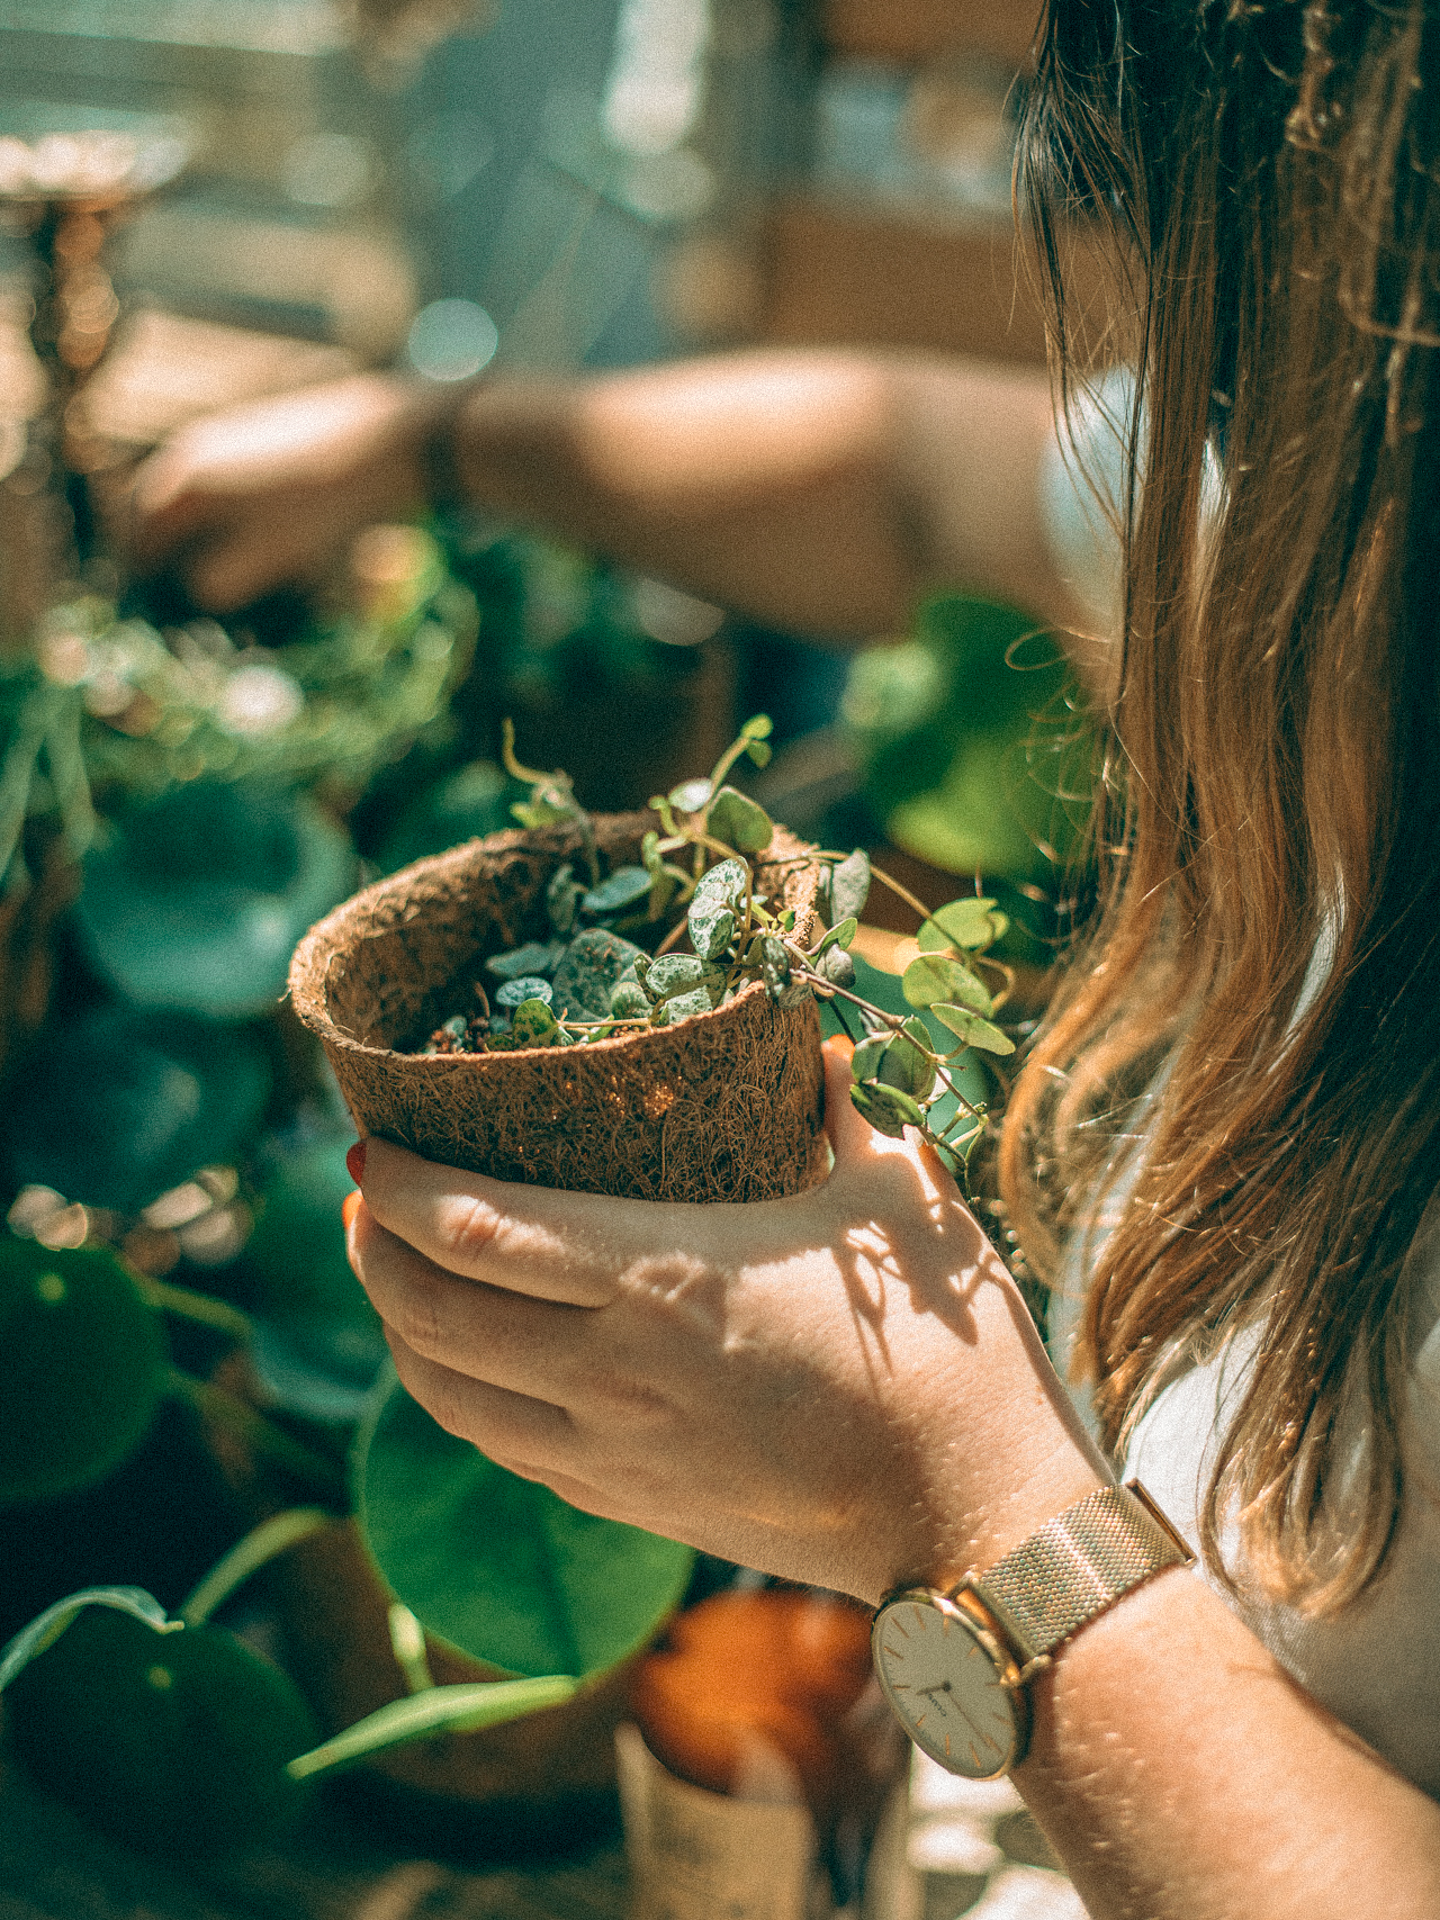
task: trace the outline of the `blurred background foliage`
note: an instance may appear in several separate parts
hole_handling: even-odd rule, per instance
[[[1024,37],[1002,8],[963,45],[875,32],[905,12],[783,0],[349,0],[0,0],[0,1042],[0,1328],[31,1326],[34,1263],[115,1252],[167,1325],[171,1359],[198,1389],[106,1398],[77,1373],[69,1387],[97,1407],[93,1447],[61,1485],[0,1475],[0,1641],[62,1593],[97,1582],[143,1585],[171,1607],[254,1518],[298,1497],[346,1506],[342,1466],[386,1350],[378,1323],[346,1265],[340,1215],[352,1129],[327,1068],[282,1001],[287,956],[303,930],[362,882],[510,821],[515,790],[496,761],[501,718],[513,716],[523,760],[567,769],[592,808],[625,809],[710,766],[747,712],[774,716],[776,759],[750,782],[771,813],[826,844],[876,848],[933,902],[976,873],[1012,915],[1011,956],[1043,967],[1065,927],[1090,765],[1081,707],[1053,642],[1015,611],[951,596],[858,655],[747,624],[672,587],[476,514],[371,530],[316,595],[279,594],[222,622],[199,614],[174,582],[126,579],[103,536],[103,498],[166,431],[206,408],[386,364],[448,382],[481,372],[602,368],[746,340],[859,342],[1037,357],[1041,334],[1004,285],[986,310],[955,302],[1007,216],[1012,82]],[[13,178],[46,139],[62,173],[72,132],[102,126],[121,139],[183,141],[189,171],[117,227],[89,295],[100,330],[86,374],[84,455],[63,472],[51,405],[59,360],[42,367],[26,336],[44,290]],[[113,1334],[129,1295],[73,1288],[74,1352],[122,1373],[150,1333]],[[38,1422],[59,1434],[65,1387]]]

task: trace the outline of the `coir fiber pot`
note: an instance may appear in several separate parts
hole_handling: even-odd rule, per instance
[[[415,864],[356,895],[315,927],[298,948],[289,977],[295,1010],[323,1042],[360,1133],[391,1139],[432,1160],[512,1181],[655,1200],[754,1202],[795,1194],[823,1178],[827,1162],[818,1017],[812,1000],[781,1009],[760,983],[747,984],[729,1005],[667,1025],[587,1044],[484,1054],[414,1053],[445,1017],[470,1004],[484,957],[549,935],[545,889],[558,866],[583,860],[578,831],[555,827],[498,834]],[[352,1776],[350,1791],[404,1797],[391,1811],[411,1820],[470,1806],[462,1827],[469,1847],[506,1852],[504,1837],[543,1851],[594,1836],[613,1797],[613,1727],[626,1713],[628,1670],[621,1668],[561,1707],[505,1727],[386,1757]],[[810,944],[819,873],[801,844],[778,830],[758,887],[796,912],[798,937]],[[375,1686],[397,1694],[402,1684],[371,1621],[373,1654],[361,1684],[339,1670],[320,1689],[322,1718],[343,1725],[373,1707]],[[309,1621],[309,1653],[345,1637],[338,1624],[360,1591],[350,1578],[331,1594],[338,1569],[317,1567],[295,1613]],[[593,827],[602,869],[635,863],[651,814],[595,817]],[[379,1615],[373,1595],[356,1612]]]
[[[544,888],[561,863],[581,861],[580,835],[569,826],[498,834],[422,861],[359,893],[312,929],[293,957],[289,986],[297,1014],[322,1040],[359,1131],[395,1141],[425,1158],[510,1181],[654,1200],[752,1202],[792,1195],[822,1179],[825,1167],[818,1018],[812,1001],[780,1009],[760,982],[746,984],[730,1004],[676,1023],[581,1045],[481,1054],[424,1055],[414,1051],[445,1017],[472,1004],[483,958],[549,936]],[[773,899],[796,910],[798,938],[807,939],[820,869],[796,862],[807,849],[779,830],[757,882]],[[597,816],[593,826],[603,867],[634,864],[652,815]]]

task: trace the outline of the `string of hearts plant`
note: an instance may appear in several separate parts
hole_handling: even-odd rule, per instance
[[[993,1059],[1013,1053],[1015,1044],[995,1021],[1013,986],[1010,969],[990,953],[1009,925],[1006,916],[977,891],[930,910],[862,851],[806,850],[795,863],[821,864],[820,931],[803,945],[792,909],[780,909],[756,884],[762,865],[774,885],[773,822],[761,806],[726,780],[743,755],[762,768],[770,758],[771,721],[763,714],[749,720],[708,777],[689,780],[649,802],[661,825],[644,836],[640,864],[618,867],[602,880],[593,827],[566,774],[541,772],[518,763],[508,722],[503,750],[506,769],[531,791],[512,811],[525,828],[570,822],[580,833],[584,877],[565,864],[551,877],[546,898],[551,937],[493,956],[484,965],[492,984],[475,983],[476,1007],[452,1015],[431,1035],[426,1053],[479,1052],[573,1045],[666,1024],[727,1004],[749,982],[760,980],[781,1007],[811,994],[833,1003],[854,1040],[851,1098],[872,1127],[896,1138],[910,1125],[961,1170],[988,1126],[986,1105],[968,1098],[957,1080],[963,1056],[973,1049]],[[874,879],[904,900],[920,919],[915,951],[901,978],[909,1015],[888,1011],[861,996],[850,950]],[[954,1112],[942,1124],[935,1110],[945,1095],[954,1096]],[[955,1040],[945,1049],[924,1014]]]

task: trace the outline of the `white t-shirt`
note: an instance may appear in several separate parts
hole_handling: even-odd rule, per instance
[[[1380,1576],[1360,1599],[1334,1616],[1310,1618],[1297,1609],[1217,1587],[1294,1678],[1418,1786],[1440,1799],[1440,1200],[1438,1195],[1424,1217],[1402,1276],[1401,1297],[1414,1302],[1415,1356],[1400,1414],[1406,1492],[1396,1538]],[[1113,524],[1126,482],[1124,439],[1134,382],[1120,369],[1076,408],[1064,441],[1058,436],[1041,469],[1042,502],[1055,565],[1093,616],[1097,635],[1118,632],[1122,568]],[[1193,1546],[1198,1546],[1198,1520],[1221,1434],[1242,1393],[1255,1342],[1242,1335],[1214,1359],[1183,1374],[1161,1392],[1139,1422],[1123,1466],[1124,1477],[1138,1477]],[[1127,1184],[1122,1176],[1101,1216],[1070,1247],[1051,1313],[1051,1351],[1063,1379],[1068,1377],[1069,1360],[1097,1247],[1124,1204]],[[1342,1519],[1351,1496],[1361,1435],[1337,1446],[1338,1469],[1325,1493],[1333,1516]],[[1226,1564],[1244,1585],[1244,1568],[1233,1529],[1221,1541]],[[1081,1413],[1090,1418],[1086,1391],[1071,1386]]]

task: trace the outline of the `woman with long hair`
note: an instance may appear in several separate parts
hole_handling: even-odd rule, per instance
[[[679,1208],[504,1186],[368,1142],[351,1247],[408,1387],[445,1426],[577,1504],[875,1604],[899,1586],[943,1595],[969,1574],[1070,1622],[1025,1676],[1030,1746],[1013,1774],[1097,1916],[1432,1915],[1440,1910],[1440,1258],[1430,1218],[1440,1167],[1440,15],[1361,0],[1049,0],[1025,130],[1023,183],[1040,250],[1063,287],[1062,213],[1101,223],[1112,235],[1124,360],[1121,483],[1109,490],[1125,583],[1114,638],[1086,652],[1105,739],[1094,835],[1100,903],[1019,1077],[1003,1127],[1001,1184],[1028,1260],[1057,1286],[1075,1371],[1091,1380],[1100,1444],[1080,1421],[998,1256],[924,1147],[875,1137],[849,1106],[844,1058],[831,1059],[832,1177],[811,1194],[761,1207]],[[882,618],[927,580],[1011,590],[1063,626],[1083,626],[1085,601],[1044,529],[1045,416],[1033,382],[978,370],[818,358],[660,371],[578,390],[482,388],[441,416],[458,475],[488,504],[560,524],[712,595],[820,629]],[[198,534],[220,599],[267,544],[252,453],[201,434],[160,454],[140,483],[141,537],[152,554]],[[1097,1611],[1076,1627],[1061,1570],[1038,1551],[1127,1461],[1202,1553],[1200,1575],[1149,1562],[1141,1585],[1097,1572]],[[351,421],[288,454],[288,496],[339,523],[337,476],[413,466],[437,404],[367,388]],[[1075,391],[1092,353],[1056,293],[1057,366],[1076,460],[1094,455],[1102,412]]]

